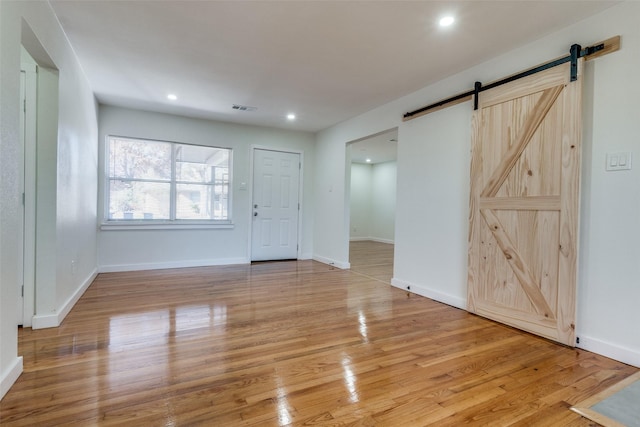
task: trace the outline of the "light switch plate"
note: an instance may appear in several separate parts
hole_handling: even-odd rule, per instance
[[[615,153],[607,153],[606,158],[606,171],[631,170],[632,166],[632,152],[617,152]]]

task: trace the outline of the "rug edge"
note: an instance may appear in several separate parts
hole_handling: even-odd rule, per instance
[[[639,371],[631,375],[616,383],[604,390],[574,405],[570,409],[574,412],[582,416],[600,424],[606,427],[626,427],[625,425],[589,408],[618,392],[636,381],[640,381],[640,371]]]
[[[570,409],[574,412],[580,415],[605,427],[626,427],[625,425],[618,422],[606,416],[599,413],[588,408],[574,406]]]

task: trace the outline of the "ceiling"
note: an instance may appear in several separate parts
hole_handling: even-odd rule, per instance
[[[434,1],[182,1],[121,1],[49,0],[75,51],[99,102],[118,106],[233,122],[316,132],[384,104],[600,11],[616,3],[603,1],[487,1],[442,2]],[[440,28],[437,21],[445,14],[454,14],[457,20],[450,28]],[[256,107],[255,111],[232,110],[233,104]],[[176,102],[166,99],[169,92],[178,95]],[[296,113],[294,122],[286,119],[287,113]]]
[[[393,129],[349,144],[351,149],[351,163],[376,164],[397,160],[398,129]],[[371,160],[368,163],[367,159]]]

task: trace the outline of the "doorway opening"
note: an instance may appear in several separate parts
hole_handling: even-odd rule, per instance
[[[22,194],[22,225],[19,231],[19,283],[17,325],[25,327],[34,327],[33,323],[38,311],[38,295],[46,295],[46,289],[53,289],[51,283],[55,283],[56,260],[55,254],[57,170],[58,122],[58,102],[59,96],[57,68],[27,23],[22,21],[20,78],[21,88],[20,106],[20,156],[22,161],[20,177],[20,190]]]
[[[395,217],[397,177],[397,151],[398,129],[396,128],[351,142],[347,144],[347,178],[346,189],[348,196],[347,210],[349,209],[348,221],[349,261],[351,270],[390,284],[393,273],[393,259],[395,236]]]

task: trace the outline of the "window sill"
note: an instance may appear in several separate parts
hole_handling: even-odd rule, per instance
[[[129,222],[121,221],[113,221],[100,224],[100,230],[105,231],[120,231],[143,230],[191,230],[214,229],[234,229],[234,224],[230,222],[215,223],[205,222],[207,223],[189,222],[155,222],[133,221]]]

